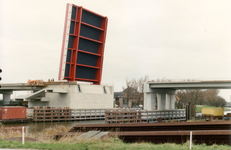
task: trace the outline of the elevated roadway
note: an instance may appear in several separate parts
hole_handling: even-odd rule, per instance
[[[157,105],[157,110],[165,110],[174,109],[175,105],[175,98],[176,90],[183,89],[231,89],[231,80],[225,80],[227,81],[221,80],[216,80],[212,81],[196,81],[176,82],[148,82],[145,84],[144,91],[144,109],[149,110],[155,110]]]
[[[176,89],[174,90],[183,89],[231,89],[231,81],[199,81],[195,82],[150,82],[148,83],[150,88],[153,89]]]
[[[47,85],[74,85],[72,84],[76,85],[78,83],[76,82],[57,81],[51,81],[45,82],[42,80],[29,80],[28,83],[1,83],[0,94],[3,94],[3,105],[6,105],[10,103],[10,96],[13,92],[14,91],[40,91],[40,93],[44,91],[46,90],[41,90],[47,87]],[[68,93],[65,90],[61,89],[54,89],[56,90],[52,90],[52,92],[64,93]],[[39,93],[36,93],[36,92],[31,95],[32,96],[37,96],[35,95]]]
[[[2,84],[1,82],[0,94],[3,94],[3,105],[7,105],[10,104],[10,96],[13,92],[14,91],[32,91],[39,90],[45,87],[43,86],[37,86],[31,85],[27,85],[27,83],[4,83]]]
[[[5,83],[1,84],[0,93],[6,91],[21,91],[34,90],[38,90],[43,88],[45,86],[37,86],[31,85],[27,85],[27,83],[6,83],[4,84]]]
[[[27,85],[27,83],[4,83],[2,84],[1,82],[0,94],[3,94],[3,105],[8,105],[10,102],[10,96],[13,92],[14,91],[33,91],[37,90],[36,91],[41,89],[45,87],[43,86]]]

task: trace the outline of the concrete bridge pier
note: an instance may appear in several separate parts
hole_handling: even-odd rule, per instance
[[[176,92],[172,91],[168,91],[168,93],[166,95],[166,99],[165,110],[170,110],[168,109],[172,110],[170,109],[175,109],[175,96]]]
[[[149,93],[145,95],[147,97],[146,100],[147,101],[143,101],[147,104],[144,104],[144,109],[149,110],[155,110],[156,102],[156,93]]]
[[[145,88],[144,92],[145,90],[144,95],[144,109],[147,110],[155,110],[156,102],[156,96],[157,96],[155,92],[153,92],[153,90],[149,88],[148,83],[147,85],[146,83],[144,88]]]
[[[171,105],[171,94],[166,94],[166,102],[165,109],[168,110],[170,109]]]
[[[145,84],[144,101],[144,109],[149,111],[157,109],[158,110],[166,110],[175,109],[175,98],[176,90],[174,89],[153,89],[149,88],[149,84]],[[157,105],[156,103],[157,101]]]
[[[176,92],[175,90],[174,94],[171,94],[170,99],[170,109],[175,109],[175,96]]]
[[[153,89],[153,92],[157,93],[157,110],[168,110],[173,109],[175,108],[174,104],[175,106],[175,98],[176,90],[172,89]]]
[[[0,94],[3,94],[3,105],[9,105],[10,103],[10,97],[13,92],[14,91],[3,91],[5,92],[1,92]]]

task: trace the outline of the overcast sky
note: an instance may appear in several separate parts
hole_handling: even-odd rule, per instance
[[[231,1],[227,0],[152,0],[56,0],[0,0],[0,68],[4,71],[1,73],[2,83],[15,83],[20,82],[24,83],[31,79],[42,79],[46,81],[51,78],[58,79],[58,75],[64,25],[66,3],[72,3],[108,17],[108,24],[104,57],[104,61],[102,81],[103,84],[114,84],[115,91],[121,91],[126,79],[139,78],[148,75],[150,80],[161,79],[175,79],[222,80],[231,79],[231,8]],[[231,90],[221,90],[220,94],[226,101],[230,101]]]

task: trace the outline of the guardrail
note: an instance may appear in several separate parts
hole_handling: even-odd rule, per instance
[[[172,120],[176,121],[181,120],[186,120],[186,114],[185,109],[167,110],[160,110],[150,111],[137,109],[122,109],[118,110],[107,110],[105,113],[105,123],[108,124],[115,124],[134,123],[141,123],[158,122],[158,120],[159,118],[161,122],[164,121],[168,121]]]
[[[145,122],[157,122],[158,120],[158,118],[162,118],[162,121],[179,120],[186,120],[186,113],[185,109],[176,109],[174,110],[163,110],[147,111],[142,111],[142,121]]]
[[[105,113],[106,109],[71,109],[70,112],[70,120],[79,120],[77,121],[86,120],[104,120],[105,118]]]

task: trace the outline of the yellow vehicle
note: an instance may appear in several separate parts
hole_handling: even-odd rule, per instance
[[[224,109],[222,108],[202,108],[202,116],[223,116],[224,114]]]

